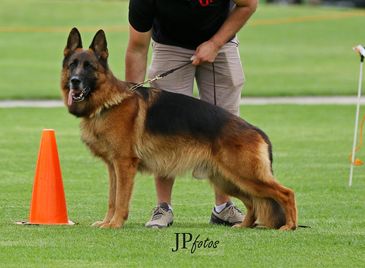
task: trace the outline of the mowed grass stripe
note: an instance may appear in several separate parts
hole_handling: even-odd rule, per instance
[[[365,16],[365,12],[360,11],[354,12],[356,11],[349,11],[347,12],[337,12],[329,13],[321,15],[305,16],[281,18],[269,19],[253,19],[252,23],[250,24],[253,26],[276,25],[281,25],[297,23],[312,22],[316,22],[334,20],[339,20],[357,17],[361,17]]]
[[[0,26],[0,32],[5,33],[67,33],[70,31],[70,27],[52,27],[30,26]],[[109,26],[103,27],[103,30],[107,32],[120,32],[124,33],[128,32],[128,28],[129,29],[127,25],[116,25],[114,26]],[[86,33],[95,33],[95,29],[97,29],[101,27],[99,26],[92,26],[88,27],[84,26],[80,26],[82,27],[78,27],[81,32]]]
[[[253,18],[249,25],[253,26],[280,25],[308,22],[313,22],[333,20],[339,20],[351,18],[356,17],[360,17],[365,16],[365,12],[361,11],[348,11],[346,12],[335,12],[322,15],[305,16],[281,18],[269,19],[257,19]],[[66,33],[70,31],[70,27],[53,27],[31,26],[0,26],[0,32],[7,33]],[[128,32],[129,26],[127,25],[117,25],[113,26],[107,26],[103,29],[108,32],[121,32],[125,33]],[[83,26],[78,28],[83,32],[92,33],[99,27],[97,26],[91,26],[89,27]]]

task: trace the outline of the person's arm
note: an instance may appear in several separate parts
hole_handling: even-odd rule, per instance
[[[148,52],[150,42],[151,38],[151,30],[146,32],[139,32],[135,30],[131,25],[129,28],[129,40],[128,45],[126,50],[125,63],[125,80],[136,83],[144,81],[146,73]]]
[[[197,65],[203,62],[213,62],[217,55],[220,48],[230,40],[245,24],[251,16],[255,11],[257,7],[257,0],[233,0],[236,5],[225,21],[221,27],[217,32],[212,38],[198,46],[195,53],[195,57],[193,61],[193,65]]]

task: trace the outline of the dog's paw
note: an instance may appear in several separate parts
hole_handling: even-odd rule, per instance
[[[244,228],[245,226],[241,223],[237,223],[239,224],[235,224],[231,227],[234,228]]]
[[[95,227],[100,227],[107,222],[104,221],[97,221],[95,222],[90,226]]]
[[[296,225],[284,225],[280,227],[279,230],[283,231],[287,231],[294,230],[296,229]]]
[[[110,223],[105,223],[100,226],[99,227],[103,229],[117,229],[122,227],[123,225],[123,223],[109,222]]]

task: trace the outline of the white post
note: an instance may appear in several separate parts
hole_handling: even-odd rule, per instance
[[[360,104],[362,87],[363,66],[364,55],[362,53],[364,52],[364,48],[360,46],[354,49],[356,50],[354,51],[358,51],[361,57],[360,67],[360,71],[358,87],[357,104],[355,122],[354,135],[352,151],[351,164],[350,169],[349,184],[350,188],[352,186],[353,170],[355,159],[355,154],[357,139],[358,125],[360,108]]]

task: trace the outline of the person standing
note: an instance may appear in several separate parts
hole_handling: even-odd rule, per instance
[[[176,93],[193,96],[194,80],[197,85],[200,99],[219,106],[234,114],[239,116],[239,105],[242,87],[244,83],[244,75],[239,52],[236,34],[246,23],[257,8],[257,0],[129,0],[129,38],[125,60],[125,80],[137,83],[145,80],[147,69],[148,50],[152,39],[152,57],[151,64],[148,69],[148,77],[152,78],[165,71],[180,66],[189,61],[193,63],[159,80],[153,82],[151,86]],[[174,178],[155,177],[155,182],[157,198],[157,206],[153,211],[151,219],[146,223],[146,227],[161,228],[170,226],[173,222],[171,199]],[[212,211],[210,223],[231,226],[242,221],[244,216],[239,209],[234,206],[229,197],[215,188],[215,206]],[[192,174],[198,178],[205,174]]]

